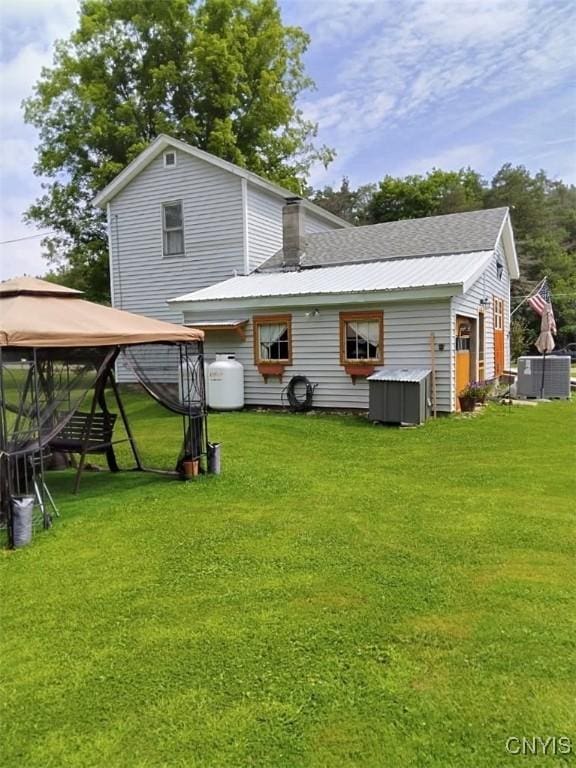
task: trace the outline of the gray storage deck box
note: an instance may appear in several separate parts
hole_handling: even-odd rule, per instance
[[[379,369],[367,379],[369,383],[369,418],[374,421],[399,424],[414,425],[423,423],[429,418],[431,406],[430,396],[431,390],[431,369],[401,368],[385,367]]]
[[[517,395],[521,398],[570,398],[571,358],[566,356],[545,355],[547,356],[525,356],[519,357],[517,362],[518,366]]]

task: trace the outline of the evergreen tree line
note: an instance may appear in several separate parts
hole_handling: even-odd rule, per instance
[[[504,164],[489,182],[471,168],[454,171],[435,169],[424,175],[410,175],[402,178],[387,176],[381,182],[352,189],[346,177],[338,188],[326,187],[320,190],[308,189],[309,195],[317,204],[356,225],[369,224],[504,206],[510,207],[520,270],[520,279],[512,282],[512,306],[517,306],[546,275],[550,287],[558,330],[557,346],[576,341],[576,187],[548,177],[544,170],[531,174],[525,167]],[[540,321],[525,303],[515,314],[511,340],[515,356],[531,348],[539,332]]]

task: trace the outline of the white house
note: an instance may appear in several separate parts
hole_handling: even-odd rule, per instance
[[[112,303],[115,307],[178,323],[182,318],[180,311],[166,302],[175,295],[200,289],[239,274],[247,274],[273,255],[282,245],[282,207],[293,193],[219,158],[165,135],[161,135],[96,196],[94,204],[107,210]],[[350,227],[348,223],[309,202],[305,202],[307,232],[312,233]]]
[[[379,365],[430,367],[436,371],[437,409],[450,412],[457,407],[457,394],[470,379],[496,378],[509,363],[510,281],[519,273],[508,209],[503,208],[354,228],[335,216],[252,173],[162,134],[96,197],[95,203],[108,211],[112,303],[116,307],[162,319],[199,326],[206,331],[205,350],[209,361],[218,353],[234,353],[245,367],[245,394],[248,405],[280,405],[283,388],[293,375],[304,375],[317,385],[313,402],[318,407],[367,408],[367,376]]]
[[[218,353],[234,353],[245,367],[245,397],[248,405],[280,405],[283,390],[292,375],[304,375],[315,385],[314,406],[331,408],[368,408],[367,378],[378,366],[429,367],[436,373],[437,410],[449,412],[458,409],[457,393],[471,380],[497,378],[509,363],[510,279],[518,277],[518,266],[508,208],[500,208],[309,234],[306,225],[306,206],[293,199],[284,208],[284,247],[251,274],[237,277],[171,300],[169,305],[183,313],[184,323],[205,329],[205,348],[208,360]]]

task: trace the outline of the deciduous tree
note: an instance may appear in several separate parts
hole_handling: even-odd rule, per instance
[[[25,119],[38,129],[40,138],[35,172],[45,178],[43,195],[27,212],[28,219],[57,233],[47,241],[48,257],[57,266],[56,278],[102,286],[107,284],[106,236],[104,216],[92,208],[91,199],[161,132],[167,133],[300,192],[311,163],[318,160],[328,163],[332,157],[331,149],[314,147],[316,125],[305,120],[295,104],[300,93],[313,85],[304,70],[302,58],[309,41],[302,29],[283,25],[276,0],[81,0],[78,29],[67,40],[56,45],[53,67],[44,69],[32,95],[25,103]],[[98,299],[107,296],[98,288]]]
[[[438,215],[477,209],[483,207],[483,184],[481,176],[468,167],[459,171],[445,171],[434,169],[424,176],[414,175],[401,178],[387,176],[380,183],[368,206],[368,217],[371,223],[375,223]]]

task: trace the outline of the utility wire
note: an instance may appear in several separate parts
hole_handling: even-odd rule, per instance
[[[15,243],[35,238],[44,237],[56,234],[57,233],[53,231],[43,233],[39,233],[10,240],[0,241],[0,245]]]

